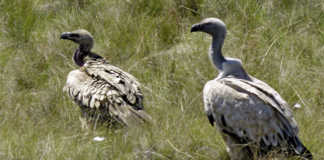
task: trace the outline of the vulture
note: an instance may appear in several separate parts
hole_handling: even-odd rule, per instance
[[[205,85],[203,91],[204,109],[211,125],[216,127],[220,133],[226,144],[229,155],[232,160],[244,160],[263,157],[272,152],[281,153],[286,156],[298,156],[304,159],[312,159],[312,154],[302,143],[298,136],[298,126],[286,101],[272,88],[268,84],[249,75],[244,69],[239,59],[224,57],[222,54],[222,48],[224,40],[226,36],[226,25],[220,19],[214,18],[206,18],[199,23],[192,25],[191,32],[204,32],[212,37],[212,42],[209,51],[209,57],[219,72],[219,75],[213,80],[208,81]]]
[[[110,125],[121,124],[124,126],[128,126],[145,122],[150,121],[151,117],[143,110],[143,95],[141,91],[140,84],[135,77],[119,68],[114,66],[109,63],[102,57],[92,52],[91,50],[94,44],[93,36],[87,31],[83,29],[62,33],[60,38],[66,40],[70,40],[80,45],[79,46],[74,53],[73,58],[72,58],[76,65],[81,68],[73,70],[68,74],[66,83],[63,89],[74,102],[80,106],[81,110],[81,114],[80,119],[82,124],[82,128],[88,128],[93,125],[95,127],[97,123]]]

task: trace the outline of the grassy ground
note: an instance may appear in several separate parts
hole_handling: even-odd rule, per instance
[[[223,141],[215,129],[210,126],[203,112],[202,93],[203,84],[217,76],[217,72],[209,62],[207,54],[210,38],[205,34],[189,34],[191,25],[206,17],[219,17],[227,24],[228,32],[223,51],[226,56],[240,58],[248,72],[271,85],[292,105],[298,103],[302,105],[301,109],[293,111],[300,128],[300,138],[313,153],[316,159],[324,159],[324,109],[324,58],[324,4],[323,0],[304,1],[298,0],[271,1],[265,0],[245,0],[241,1],[231,0],[181,0],[177,1],[167,0],[108,0],[104,1],[82,0],[57,1],[53,0],[0,0],[0,159],[16,160],[43,159],[51,160],[58,159],[160,159],[184,160],[191,159],[228,159]],[[92,131],[84,131],[80,130],[79,110],[62,91],[68,72],[76,67],[70,58],[77,46],[70,42],[59,40],[61,32],[74,30],[83,27],[92,33],[96,41],[94,51],[105,57],[113,64],[133,74],[143,84],[146,110],[156,120],[155,124],[137,128],[113,130],[102,128]],[[103,142],[93,142],[94,136],[102,136],[106,138]]]

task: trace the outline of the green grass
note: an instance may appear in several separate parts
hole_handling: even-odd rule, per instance
[[[104,1],[84,0],[57,1],[52,0],[0,0],[0,154],[0,159],[45,159],[49,160],[60,159],[160,159],[184,160],[191,159],[207,160],[212,159],[228,159],[223,141],[215,129],[210,126],[203,111],[202,94],[203,84],[217,76],[217,72],[209,62],[207,54],[210,38],[204,34],[189,34],[191,25],[206,17],[218,17],[227,24],[228,32],[223,51],[226,56],[240,58],[249,73],[271,85],[292,105],[296,103],[302,104],[302,108],[293,112],[299,125],[301,139],[314,155],[315,159],[324,159],[324,116],[324,70],[323,48],[324,40],[324,4],[322,0],[307,1],[293,0],[273,1],[261,0],[257,1],[249,0],[238,1],[234,0],[183,0],[179,1],[165,0],[108,0]],[[113,64],[131,73],[143,84],[146,110],[157,123],[136,128],[114,130],[102,128],[92,131],[84,131],[80,129],[79,110],[62,91],[68,72],[76,68],[71,59],[72,54],[77,46],[71,42],[59,40],[60,33],[81,28],[88,29],[93,35],[96,41],[94,51],[102,55]],[[95,143],[92,139],[96,136],[103,136],[107,140]]]

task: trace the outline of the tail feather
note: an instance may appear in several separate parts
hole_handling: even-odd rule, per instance
[[[306,160],[312,160],[313,158],[312,154],[302,143],[299,139],[299,138],[295,136],[295,137],[289,139],[289,141],[293,148],[294,152],[294,154],[301,157]]]
[[[127,105],[123,105],[125,106],[119,106],[115,107],[111,106],[109,110],[113,115],[113,116],[118,122],[127,126],[131,126],[133,125],[140,124],[148,122],[151,122],[152,120],[151,116],[147,114],[144,110],[137,110],[133,108],[134,107]]]
[[[152,122],[152,117],[149,115],[143,110],[136,110],[132,108],[128,109],[131,111],[131,116],[133,117],[132,119],[136,120],[136,121],[141,123]]]
[[[304,151],[300,156],[307,160],[312,160],[313,158],[312,154],[305,146],[305,150]]]

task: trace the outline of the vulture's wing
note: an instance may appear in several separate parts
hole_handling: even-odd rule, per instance
[[[293,145],[295,150],[302,150],[299,148],[301,144],[297,136],[298,129],[295,121],[292,116],[287,104],[276,91],[261,81],[256,79],[249,81],[233,78],[225,78],[209,81],[204,88],[204,96],[205,110],[209,119],[212,124],[215,122],[220,131],[231,136],[236,136],[242,143],[255,142],[271,148],[281,145]]]
[[[79,70],[75,70],[70,72],[68,76],[66,85],[64,89],[74,101],[82,107],[85,107],[93,109],[97,109],[104,114],[109,114],[113,118],[118,121],[127,125],[128,125],[137,121],[146,121],[152,118],[143,111],[143,103],[142,105],[143,96],[140,90],[140,85],[134,77],[118,68],[113,66],[109,64],[103,60],[88,60],[83,67]]]
[[[140,89],[140,84],[135,77],[128,73],[115,66],[111,65],[104,60],[99,59],[97,60],[88,60],[84,66],[86,70],[87,73],[93,77],[106,81],[106,83],[111,85],[116,91],[120,93],[124,100],[136,109],[143,109],[143,95]]]

